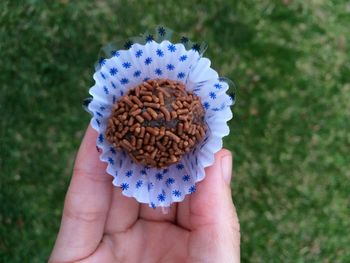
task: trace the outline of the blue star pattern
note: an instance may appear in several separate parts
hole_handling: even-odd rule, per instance
[[[200,44],[196,44],[198,43],[194,44],[192,47],[192,50],[194,50],[198,52],[200,51]]]
[[[133,76],[135,77],[139,77],[141,75],[141,71],[139,70],[138,70],[134,72]]]
[[[162,75],[162,70],[158,68],[155,70],[155,74],[159,76]]]
[[[177,77],[180,79],[183,79],[185,77],[185,73],[183,72],[179,72],[181,73],[178,73]]]
[[[114,165],[114,161],[110,156],[108,159],[108,162],[112,165]]]
[[[98,139],[99,142],[102,143],[103,143],[104,139],[103,134],[99,134]]]
[[[131,177],[133,175],[133,171],[132,170],[128,170],[125,175],[127,177]]]
[[[162,193],[158,195],[158,199],[160,202],[164,202],[166,198],[165,193],[166,192],[162,192]]]
[[[138,50],[137,52],[136,50],[135,56],[138,58],[142,56],[143,52],[142,50]]]
[[[156,209],[156,205],[152,202],[150,204],[153,209]]]
[[[129,188],[129,184],[125,183],[122,183],[121,186],[121,188],[123,191],[128,189]]]
[[[147,65],[148,65],[152,63],[152,58],[151,57],[147,57],[144,62],[146,66]]]
[[[176,166],[177,169],[180,170],[184,169],[184,165],[182,163],[178,163]]]
[[[186,182],[190,180],[190,175],[187,174],[183,176],[182,179],[182,180]]]
[[[103,79],[106,79],[105,75],[101,72],[100,74]]]
[[[168,178],[166,181],[166,185],[169,186],[170,186],[170,185],[175,183],[175,179],[173,178]]]
[[[159,179],[159,181],[163,179],[163,174],[159,173],[158,172],[155,176],[158,181]]]
[[[113,155],[117,154],[116,153],[116,150],[112,147],[110,147],[110,150]]]
[[[164,52],[160,49],[158,49],[157,48],[156,53],[159,57],[163,57],[164,56]]]
[[[175,70],[173,69],[175,68],[173,64],[167,64],[167,66],[166,66],[169,71]]]
[[[181,196],[181,192],[178,190],[173,190],[172,194],[176,197],[180,197]]]
[[[189,193],[191,194],[195,192],[196,191],[196,187],[197,186],[193,185],[189,188]]]
[[[112,51],[111,54],[113,57],[118,57],[120,54],[120,52],[118,51]]]
[[[118,72],[117,68],[113,67],[114,68],[111,68],[109,72],[111,73],[109,74],[113,76],[116,75]]]
[[[181,57],[180,55],[179,61],[183,62],[184,61],[187,59],[187,55],[182,55]]]
[[[203,106],[207,111],[210,107],[210,104],[208,102],[204,102],[203,105]]]
[[[216,93],[214,92],[210,92],[209,95],[211,99],[216,99]]]
[[[214,87],[217,89],[221,89],[222,87],[223,86],[219,83],[215,83],[217,84],[214,84]]]
[[[146,35],[146,42],[148,43],[152,42],[154,38],[153,37],[152,35],[148,35],[147,37]]]
[[[166,32],[166,30],[162,27],[161,26],[158,30],[158,32],[160,36],[164,36]]]
[[[175,52],[176,50],[176,46],[173,44],[169,44],[168,46],[168,50],[171,52]]]
[[[136,184],[136,188],[140,188],[143,184],[143,181],[142,180],[138,180]]]
[[[100,66],[101,66],[105,65],[106,61],[106,59],[104,58],[100,58],[99,61]]]
[[[202,144],[201,148],[202,147],[203,147],[208,140],[208,138],[210,137],[206,136],[203,141]]]
[[[140,172],[141,175],[147,175],[147,173],[145,169],[142,169]]]
[[[103,87],[105,94],[107,94],[108,96],[109,92],[109,91],[107,87],[105,86]]]
[[[129,40],[126,42],[125,41],[124,48],[127,49],[132,48],[130,47],[134,44],[133,41]]]
[[[189,39],[187,37],[183,36],[182,36],[180,41],[182,41],[180,42],[184,44],[188,43]]]
[[[131,67],[131,63],[129,62],[125,62],[121,65],[126,69],[127,69]]]
[[[129,83],[129,80],[126,78],[122,78],[120,81],[121,84],[125,85],[125,84]]]
[[[99,120],[97,119],[96,118],[96,122],[99,127],[100,127],[101,124]]]

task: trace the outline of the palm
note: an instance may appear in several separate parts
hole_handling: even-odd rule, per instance
[[[144,204],[140,205],[134,199],[123,196],[120,189],[112,186],[111,177],[105,173],[105,165],[98,161],[98,154],[94,148],[96,133],[89,127],[79,151],[72,180],[66,198],[61,228],[51,257],[50,262],[160,262],[236,262],[239,258],[239,234],[238,223],[230,197],[220,201],[220,194],[228,189],[221,177],[215,178],[220,172],[215,165],[207,170],[207,179],[198,185],[197,192],[187,197],[183,202],[172,205],[167,214],[163,213],[160,208],[153,209]]]
[[[195,222],[195,217],[191,217],[190,204],[192,203],[190,196],[184,203],[173,205],[168,213],[164,214],[160,209],[154,209],[150,208],[146,205],[139,206],[133,199],[127,198],[122,196],[119,189],[114,188],[112,198],[112,208],[108,214],[104,230],[104,235],[96,250],[90,257],[92,262],[97,257],[103,258],[105,262],[187,262],[192,262],[196,259],[215,257],[219,255],[206,255],[207,249],[211,242],[210,233],[215,231],[215,224],[207,221],[205,225],[201,222]],[[118,206],[116,202],[123,203],[123,207],[128,207],[128,211],[122,211],[127,213],[121,223],[120,218],[120,214],[122,207]],[[129,210],[134,208],[134,212]]]
[[[110,235],[106,235],[104,239],[110,239],[112,246],[109,247],[105,253],[110,256],[110,262],[182,262],[186,259],[189,258],[187,249],[189,242],[189,232],[166,221],[160,222],[154,222],[140,219],[127,232],[117,233]]]

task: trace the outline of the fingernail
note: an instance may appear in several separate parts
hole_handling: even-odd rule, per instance
[[[223,156],[221,159],[221,165],[222,175],[225,182],[229,185],[230,185],[232,174],[232,158],[231,154],[230,154]]]

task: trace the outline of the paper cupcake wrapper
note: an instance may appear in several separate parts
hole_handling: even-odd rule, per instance
[[[107,172],[114,177],[113,184],[122,189],[122,193],[126,196],[135,198],[139,203],[146,203],[153,207],[168,207],[174,202],[181,202],[187,195],[196,191],[196,183],[204,179],[205,175],[204,168],[213,164],[215,153],[222,148],[222,137],[229,134],[229,129],[227,123],[232,117],[232,113],[230,107],[233,103],[233,99],[225,93],[229,89],[228,80],[219,77],[216,71],[211,68],[209,59],[202,57],[200,49],[187,49],[183,43],[173,43],[167,40],[163,40],[159,43],[150,38],[144,44],[134,43],[127,50],[111,51],[113,57],[101,60],[93,77],[96,84],[88,91],[93,97],[87,108],[93,115],[91,122],[92,127],[98,132],[97,145],[102,151],[100,158],[102,162],[107,162]],[[116,150],[105,138],[105,134],[108,118],[110,117],[113,104],[130,89],[149,79],[162,78],[180,81],[184,83],[188,91],[192,92],[201,98],[202,104],[206,111],[205,120],[209,127],[204,140],[182,158],[180,162],[163,169],[149,167],[133,162],[125,151]]]

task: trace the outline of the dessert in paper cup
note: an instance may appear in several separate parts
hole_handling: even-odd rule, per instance
[[[229,134],[228,120],[232,118],[231,107],[235,100],[226,93],[229,88],[229,80],[219,77],[217,72],[210,67],[210,60],[202,56],[205,48],[204,44],[193,43],[183,36],[178,42],[171,40],[172,31],[159,25],[152,34],[146,33],[137,38],[132,38],[125,43],[121,50],[109,44],[104,50],[107,54],[107,58],[101,58],[96,66],[96,71],[93,76],[96,84],[88,90],[92,97],[87,109],[92,113],[91,125],[99,134],[96,143],[101,150],[100,160],[108,164],[106,171],[113,177],[113,184],[122,189],[123,195],[135,198],[138,202],[147,204],[152,207],[168,207],[175,202],[181,202],[186,196],[196,191],[196,184],[205,178],[204,168],[214,164],[214,154],[222,148],[222,137]]]

